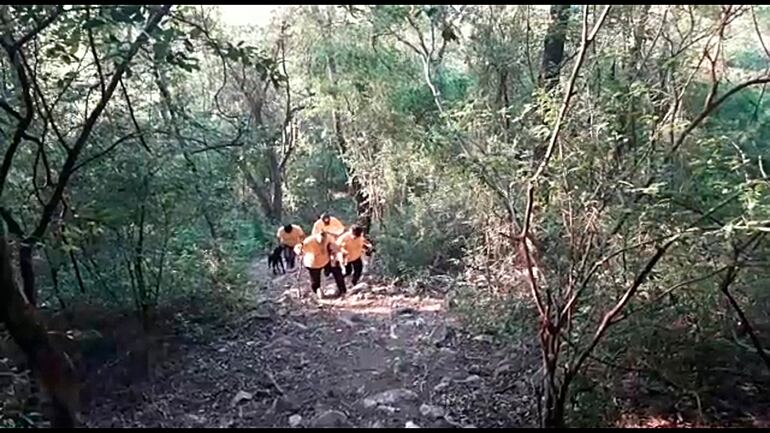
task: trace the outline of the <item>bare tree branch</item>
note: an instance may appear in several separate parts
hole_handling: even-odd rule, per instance
[[[703,110],[685,129],[677,138],[669,152],[670,157],[682,144],[685,138],[717,108],[731,96],[736,93],[752,85],[770,83],[770,77],[763,77],[746,81],[735,86]]]
[[[121,77],[119,81],[121,87],[122,93],[126,102],[130,117],[138,135],[140,142],[143,147],[148,153],[152,155],[152,151],[147,144],[144,138],[144,134],[142,132],[135,115],[134,110],[132,105],[125,85]]]
[[[533,263],[528,244],[529,232],[533,210],[535,185],[547,166],[553,153],[563,120],[569,108],[569,104],[573,95],[573,90],[577,76],[582,65],[588,48],[593,41],[599,29],[603,23],[611,7],[608,4],[588,36],[587,7],[584,8],[582,38],[577,60],[567,85],[563,101],[553,129],[546,153],[538,168],[529,181],[527,196],[527,204],[524,222],[521,233],[519,237],[522,243],[524,255],[528,271],[532,295],[543,320],[548,320],[545,308],[539,292],[532,268]]]
[[[19,115],[16,129],[9,145],[5,153],[0,170],[0,196],[1,196],[9,173],[12,165],[12,161],[20,143],[31,123],[33,119],[34,115],[33,101],[30,92],[30,83],[22,62],[21,53],[15,48],[15,44],[7,35],[0,37],[0,43],[8,55],[10,61],[15,71],[21,87],[21,94],[24,107],[24,116]],[[12,108],[10,112],[16,112]]]
[[[117,146],[126,141],[135,138],[141,138],[141,133],[135,132],[120,138],[114,142],[106,148],[96,154],[84,159],[73,167],[72,171],[75,172],[84,166],[106,155],[116,148]]]
[[[56,9],[45,19],[34,28],[20,38],[14,43],[13,48],[14,50],[19,49],[30,40],[35,37],[47,27],[51,25],[64,11],[63,6],[61,5],[57,5]]]
[[[149,38],[151,33],[157,26],[160,21],[173,6],[169,4],[161,7],[151,16],[143,30],[130,46],[122,62],[117,66],[105,93],[96,105],[69,153],[60,173],[56,187],[51,197],[43,210],[40,220],[31,237],[34,240],[40,239],[47,228],[54,211],[60,201],[67,183],[72,174],[78,157],[85,145],[99,117],[102,113],[129,64],[139,49]]]
[[[92,28],[88,26],[87,33],[88,39],[90,47],[91,54],[92,54],[97,71],[100,82],[101,93],[103,97],[106,91],[104,76],[99,58],[96,49],[96,45],[94,40]],[[86,14],[87,19],[90,19],[90,7],[86,8],[87,16]]]

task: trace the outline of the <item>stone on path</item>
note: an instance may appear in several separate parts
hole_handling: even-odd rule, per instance
[[[382,392],[366,398],[362,401],[365,408],[369,408],[380,405],[389,405],[396,404],[403,401],[412,401],[418,399],[418,395],[410,390],[401,388],[399,389],[393,389]]]
[[[441,379],[440,383],[435,386],[434,389],[435,392],[440,392],[446,388],[451,384],[452,380],[449,376],[445,376]]]
[[[302,418],[300,415],[296,414],[289,417],[289,423],[290,427],[295,428],[299,426],[302,422]]]
[[[325,428],[338,427],[343,427],[347,425],[347,416],[343,413],[339,411],[335,410],[328,410],[315,418],[313,422],[313,427]]]
[[[231,401],[231,406],[235,407],[236,406],[241,402],[246,400],[250,400],[253,398],[253,394],[245,391],[239,391],[233,398]]]
[[[423,416],[435,419],[442,418],[444,415],[444,410],[440,407],[433,405],[423,403],[420,407],[420,412]]]
[[[477,374],[473,374],[462,380],[455,381],[456,383],[463,384],[475,383],[481,380],[480,376],[476,375]]]
[[[292,412],[297,411],[299,407],[296,402],[292,399],[286,396],[276,397],[271,407],[271,410],[276,413],[288,412]]]

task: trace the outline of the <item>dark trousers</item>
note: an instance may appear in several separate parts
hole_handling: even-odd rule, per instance
[[[281,245],[283,246],[283,255],[285,263],[286,263],[288,268],[290,269],[294,268],[295,261],[296,255],[294,252],[293,248],[285,245]]]
[[[332,266],[330,261],[324,268],[306,268],[308,269],[311,281],[311,288],[317,295],[321,285],[321,272],[322,270],[333,275],[336,284],[339,292],[340,296],[346,294],[346,288],[344,279],[341,268],[338,266]]]
[[[345,275],[347,276],[353,274],[352,280],[352,284],[355,286],[361,277],[363,268],[363,262],[361,258],[359,258],[346,264],[346,271]]]

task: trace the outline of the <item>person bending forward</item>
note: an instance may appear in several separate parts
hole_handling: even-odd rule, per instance
[[[337,238],[345,232],[345,225],[337,218],[325,211],[313,225],[311,233],[314,235],[322,232],[326,232],[332,243],[336,242]],[[326,270],[325,273],[326,277],[330,275],[330,271]]]
[[[365,249],[371,249],[371,244],[367,242],[363,235],[363,228],[357,225],[353,225],[350,230],[346,232],[337,239],[337,243],[343,255],[345,262],[345,276],[352,275],[352,284],[356,285],[360,279],[362,274],[363,266],[362,256]]]
[[[327,232],[334,240],[341,235],[342,235],[345,230],[344,224],[337,218],[326,212],[321,215],[321,217],[313,224],[312,233],[314,235],[323,231]]]
[[[322,270],[333,275],[338,291],[340,297],[345,295],[346,291],[344,278],[340,267],[338,263],[341,258],[337,245],[331,241],[330,237],[325,231],[307,237],[302,243],[295,246],[295,253],[303,255],[302,262],[308,271],[311,279],[311,290],[320,298],[323,293],[318,291],[321,287],[321,274]]]
[[[295,261],[294,247],[301,243],[305,238],[305,234],[302,228],[295,224],[288,224],[279,228],[276,234],[280,245],[283,247],[283,255],[289,269],[293,269]]]

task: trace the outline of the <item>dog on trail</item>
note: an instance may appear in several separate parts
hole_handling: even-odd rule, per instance
[[[272,270],[273,274],[285,274],[285,271],[282,254],[283,250],[283,246],[277,246],[273,251],[268,257],[268,267]]]

